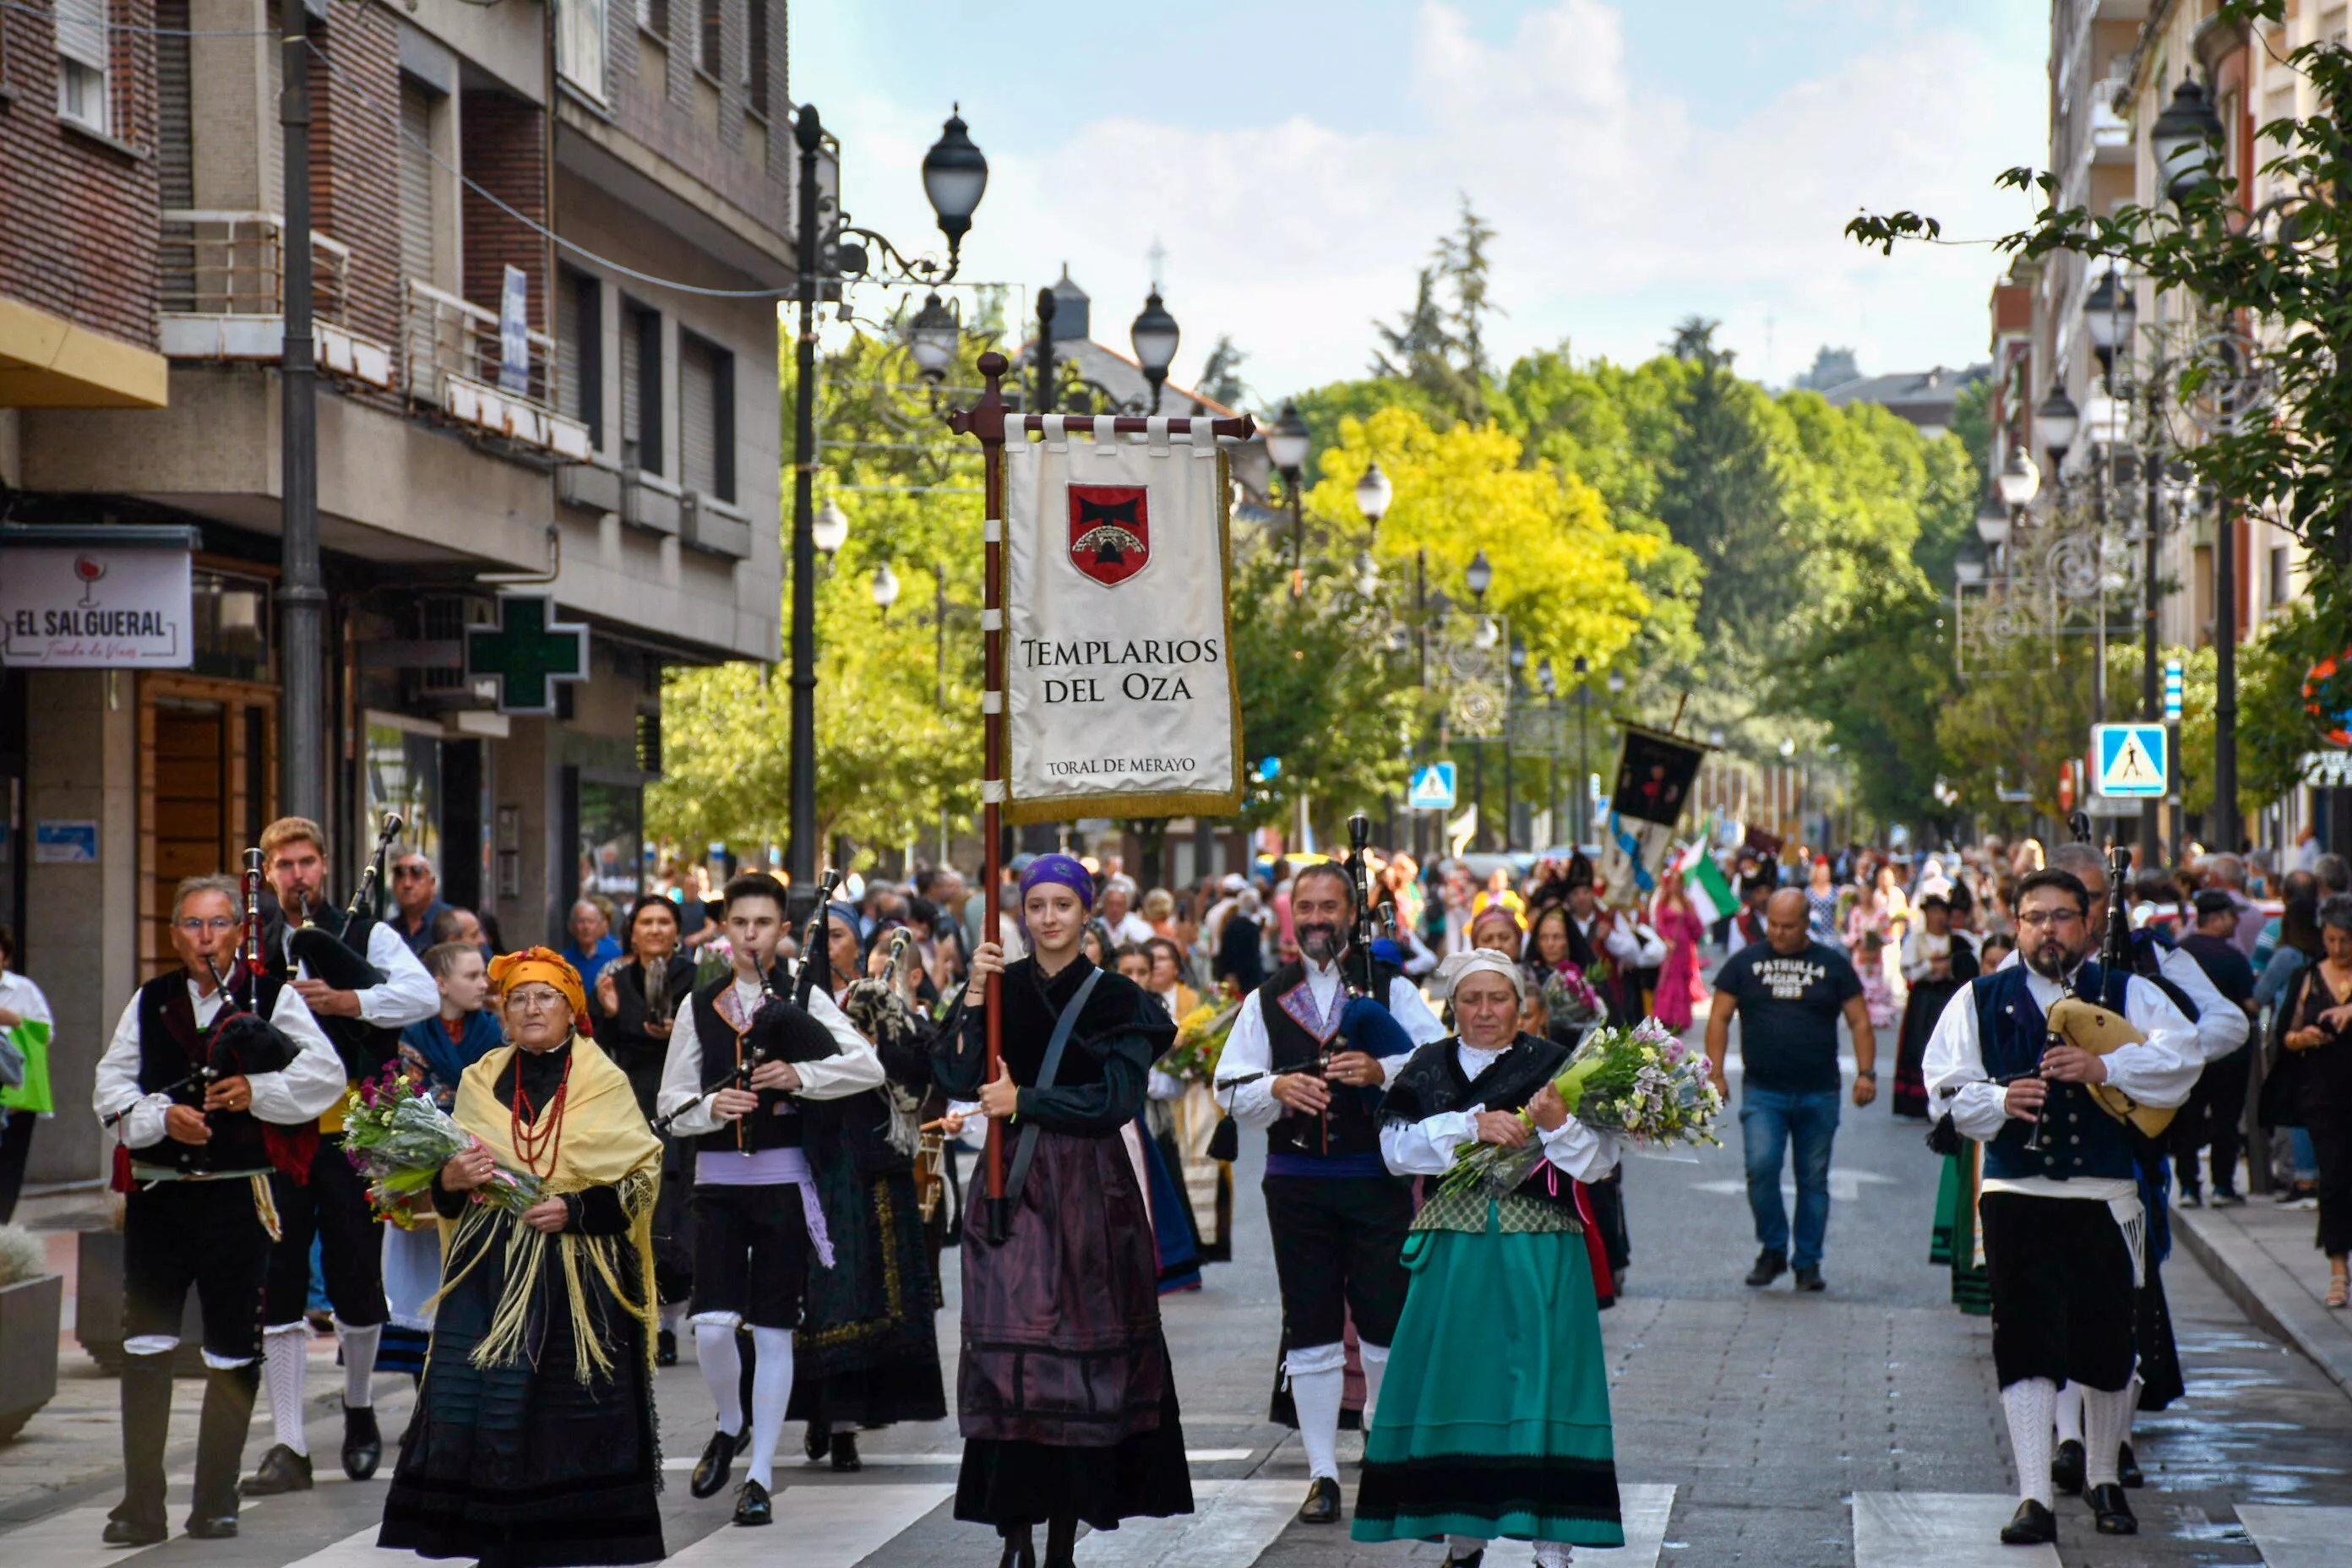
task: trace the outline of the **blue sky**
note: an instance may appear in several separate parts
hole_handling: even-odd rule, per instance
[[[1140,5],[948,5],[938,0],[805,0],[791,8],[792,94],[815,101],[845,144],[845,198],[853,214],[909,246],[933,238],[914,169],[951,100],[992,158],[992,186],[967,246],[967,273],[1035,287],[1066,260],[1096,300],[1097,338],[1118,344],[1148,282],[1151,245],[1164,245],[1167,301],[1185,328],[1180,382],[1222,331],[1234,333],[1264,396],[1360,372],[1371,348],[1370,322],[1408,302],[1413,276],[1464,192],[1497,229],[1496,346],[1506,355],[1567,339],[1578,353],[1641,358],[1690,311],[1721,318],[1744,370],[1785,381],[1826,341],[1854,346],[1866,371],[1967,363],[1984,353],[1986,297],[2000,264],[1983,247],[1865,254],[1837,233],[1857,206],[1905,205],[1937,213],[1953,236],[1990,236],[2022,223],[2026,208],[1990,189],[1993,174],[2045,151],[2047,10],[2021,0],[1308,0],[1188,16]]]

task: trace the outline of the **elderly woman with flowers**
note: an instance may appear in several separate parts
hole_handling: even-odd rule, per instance
[[[576,1026],[588,1013],[579,973],[557,954],[540,947],[501,956],[489,966],[509,1040],[463,1070],[453,1115],[474,1142],[446,1161],[430,1185],[444,1239],[445,1278],[421,1390],[388,1495],[378,1544],[436,1558],[475,1558],[491,1568],[541,1568],[647,1563],[666,1555],[657,1502],[658,1462],[651,1394],[654,1303],[650,1228],[662,1152],[625,1074]],[[479,1201],[494,1180],[513,1185],[538,1194],[527,1206]]]
[[[1569,1047],[1517,1029],[1528,977],[1517,963],[1479,949],[1445,960],[1458,1035],[1423,1046],[1388,1088],[1381,1142],[1385,1163],[1395,1173],[1449,1178],[1463,1165],[1456,1155],[1481,1143],[1498,1152],[1475,1180],[1444,1180],[1417,1214],[1404,1253],[1412,1280],[1366,1448],[1352,1536],[1365,1542],[1448,1536],[1448,1564],[1474,1564],[1495,1537],[1535,1541],[1538,1563],[1562,1568],[1575,1544],[1613,1548],[1624,1544],[1593,1279],[1573,1188],[1615,1166],[1616,1138],[1574,1116],[1558,1082],[1571,1059]]]

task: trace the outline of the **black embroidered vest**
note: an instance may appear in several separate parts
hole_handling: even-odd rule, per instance
[[[1500,1057],[1485,1068],[1475,1079],[1464,1076],[1456,1037],[1423,1046],[1389,1089],[1383,1119],[1411,1122],[1478,1105],[1490,1111],[1519,1111],[1565,1068],[1572,1052],[1556,1041],[1521,1033]],[[1575,1213],[1573,1184],[1568,1177],[1547,1161],[1540,1161],[1516,1192]]]
[[[732,969],[692,993],[691,1005],[701,1058],[701,1079],[704,1093],[743,1085],[738,1074],[749,1060],[749,1017],[740,1032],[719,1013],[717,999],[737,983]],[[759,1107],[750,1114],[694,1140],[698,1151],[748,1152],[803,1144],[804,1127],[799,1106],[786,1093],[761,1089]],[[779,994],[790,994],[790,979],[780,963],[772,972]]]
[[[140,1053],[139,1088],[145,1095],[170,1090],[175,1103],[201,1108],[206,1085],[203,1079],[181,1083],[208,1061],[213,1030],[197,1026],[186,971],[179,968],[145,983],[136,994]],[[217,1111],[209,1114],[210,1142],[197,1146],[169,1138],[133,1152],[140,1164],[198,1173],[269,1168],[271,1162],[264,1142],[261,1122],[249,1111]],[[265,973],[256,988],[255,1007],[265,1019],[270,1016],[282,986],[277,975]],[[214,1016],[215,1024],[233,1014],[234,1001]]]
[[[1334,994],[1331,1016],[1320,1019],[1302,960],[1285,964],[1258,990],[1257,998],[1268,1039],[1270,1071],[1276,1075],[1318,1070],[1325,1052],[1349,1048],[1339,1040],[1339,1019],[1351,998],[1344,980],[1349,960],[1341,959],[1343,982]],[[1330,1108],[1323,1117],[1286,1110],[1267,1131],[1269,1151],[1316,1157],[1378,1154],[1381,1090],[1333,1084]],[[1377,1004],[1385,1008],[1400,968],[1376,960],[1373,965]]]
[[[2033,1144],[2037,1124],[2012,1118],[1986,1149],[1984,1171],[1987,1178],[2134,1178],[2137,1169],[2127,1126],[2100,1108],[2084,1087],[2053,1083],[2042,1114],[2048,1125],[2039,1150]],[[2021,962],[1973,983],[1980,1052],[1988,1075],[1997,1081],[2034,1075],[2048,1041],[2047,1017],[2030,992],[2027,965]],[[2074,977],[2074,994],[2121,1014],[2128,976],[2112,975],[2093,961],[2083,964]]]

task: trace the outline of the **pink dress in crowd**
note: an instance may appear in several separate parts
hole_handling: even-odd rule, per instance
[[[1704,922],[1690,909],[1661,906],[1652,925],[1667,948],[1653,1005],[1658,1021],[1679,1032],[1692,1023],[1700,972],[1698,947],[1707,932]]]

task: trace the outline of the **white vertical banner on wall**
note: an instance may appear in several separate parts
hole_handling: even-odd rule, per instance
[[[1015,824],[1090,816],[1225,816],[1238,811],[1242,796],[1238,693],[1230,637],[1228,470],[1204,419],[1193,425],[1199,442],[1173,438],[1161,419],[1139,441],[1113,434],[1109,419],[1050,418],[1040,440],[1010,439],[1005,447],[1004,586],[1007,821]]]

